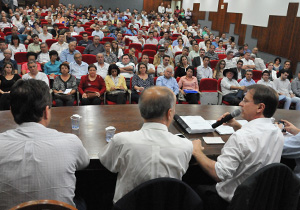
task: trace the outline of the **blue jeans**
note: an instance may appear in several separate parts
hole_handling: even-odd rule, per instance
[[[291,98],[292,97],[286,97],[286,101],[284,105],[284,109],[289,110],[289,108],[291,104],[292,103],[296,103],[296,110],[300,110],[300,99],[299,97],[295,97]]]

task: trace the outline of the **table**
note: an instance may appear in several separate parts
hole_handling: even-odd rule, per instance
[[[138,105],[134,104],[130,105],[111,105],[68,107],[54,107],[51,109],[52,113],[52,118],[49,127],[57,130],[63,132],[76,134],[82,141],[89,154],[91,159],[98,159],[98,154],[104,147],[107,144],[105,140],[105,128],[109,126],[114,126],[118,132],[138,130],[142,127],[143,121],[139,112]],[[214,105],[197,105],[179,104],[175,106],[177,115],[200,115],[207,120],[216,120],[223,114],[226,112],[231,112],[239,107],[234,106]],[[300,112],[293,110],[282,110],[278,109],[275,114],[274,118],[277,120],[285,118],[300,128]],[[11,111],[2,111],[0,114],[0,132],[17,127],[10,112]],[[223,145],[207,145],[204,143],[205,148],[204,153],[213,159],[219,155]],[[77,132],[72,130],[70,116],[74,114],[78,114],[82,116],[80,124],[80,128]],[[174,134],[179,133],[186,133],[175,121],[169,126],[169,131]],[[201,134],[184,134],[190,139],[197,139],[206,136],[220,136],[215,132],[211,133]],[[222,139],[226,142],[230,135],[221,135]],[[236,119],[243,119],[239,117]]]

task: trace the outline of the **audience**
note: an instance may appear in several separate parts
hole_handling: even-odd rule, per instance
[[[175,78],[173,76],[172,78],[173,72],[173,67],[169,66],[164,70],[164,74],[163,76],[159,76],[156,81],[156,86],[163,86],[167,87],[171,90],[172,90],[175,95],[177,96],[179,92],[179,87],[177,82]]]
[[[74,62],[70,63],[70,74],[76,77],[77,85],[79,85],[80,81],[82,76],[84,76],[88,74],[88,67],[89,65],[85,62],[82,61],[82,56],[80,52],[75,52],[74,55]],[[65,62],[64,62],[64,64],[69,64]]]
[[[103,80],[104,79],[105,79],[107,75],[109,67],[109,63],[105,62],[105,57],[103,53],[98,53],[96,57],[97,62],[93,64],[96,66],[97,70],[97,74],[101,76]]]
[[[29,72],[26,74],[22,76],[23,81],[24,80],[33,79],[44,81],[49,87],[49,80],[46,74],[42,72],[41,73],[38,69],[37,63],[33,60],[31,60],[27,62],[27,64]]]

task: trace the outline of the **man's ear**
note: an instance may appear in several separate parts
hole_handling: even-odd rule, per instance
[[[43,117],[46,121],[47,120],[50,118],[50,107],[48,106],[46,106]]]
[[[257,111],[257,113],[259,113],[263,114],[263,112],[265,109],[265,104],[264,103],[260,103],[258,106]]]

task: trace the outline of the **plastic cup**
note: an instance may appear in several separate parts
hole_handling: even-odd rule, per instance
[[[72,130],[79,130],[80,124],[80,120],[81,116],[77,114],[75,114],[70,117],[71,121]]]
[[[116,130],[116,128],[112,126],[108,126],[110,127],[105,128],[106,132],[106,141],[109,142],[110,142],[114,135]]]

